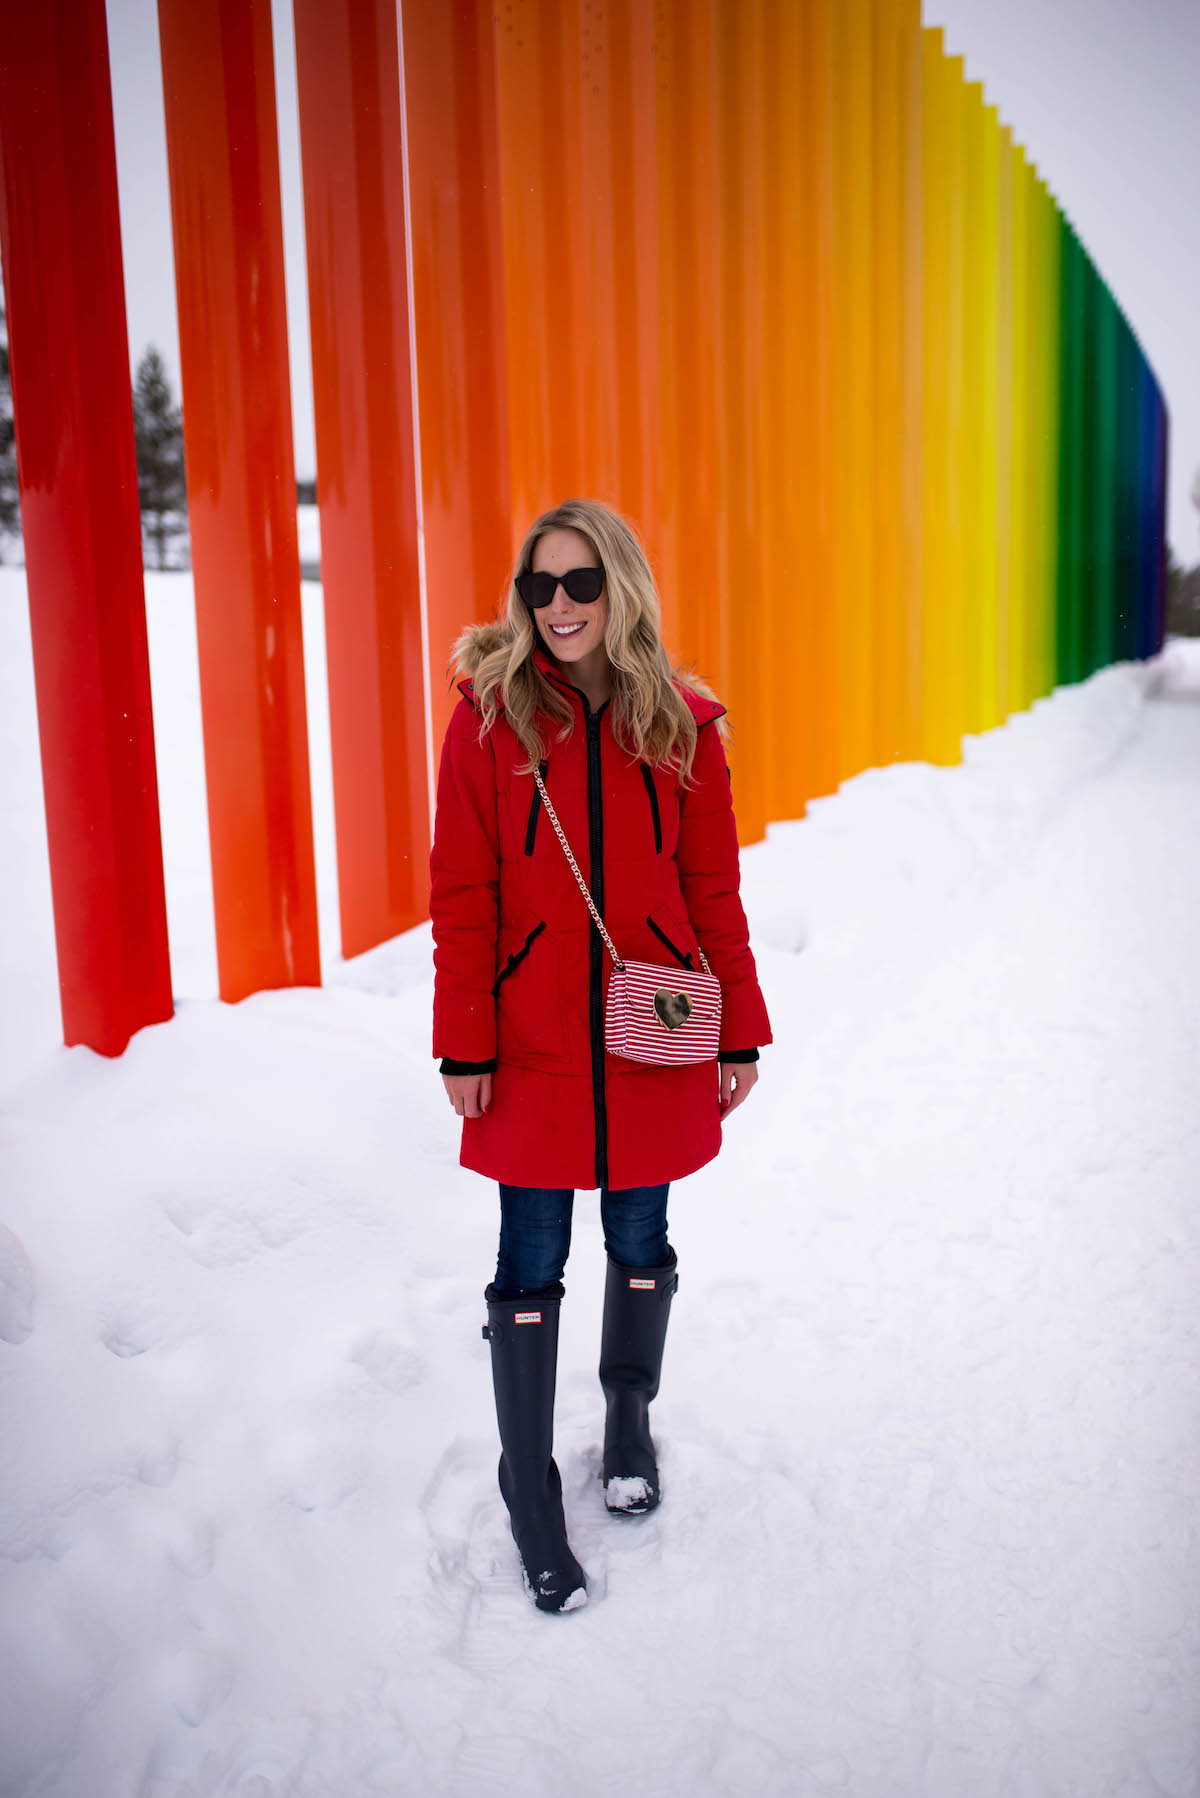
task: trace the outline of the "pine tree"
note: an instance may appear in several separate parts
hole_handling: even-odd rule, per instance
[[[9,357],[4,309],[0,304],[0,560],[3,560],[4,536],[17,534],[20,528],[19,501]]]
[[[153,551],[155,568],[166,569],[171,541],[187,532],[186,494],[181,413],[174,401],[163,360],[155,346],[149,345],[138,364],[133,388],[133,404],[139,500],[144,540]]]

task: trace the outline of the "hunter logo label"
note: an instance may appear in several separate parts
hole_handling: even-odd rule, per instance
[[[519,1324],[541,1323],[542,1315],[540,1311],[533,1311],[518,1312],[514,1314],[514,1324]]]
[[[655,1280],[651,1279],[631,1278],[629,1282],[630,1289],[639,1290],[654,1290],[656,1285]]]

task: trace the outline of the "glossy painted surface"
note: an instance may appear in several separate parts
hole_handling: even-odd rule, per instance
[[[349,958],[393,936],[427,916],[430,811],[410,353],[400,75],[395,4],[387,0],[294,0],[308,279],[342,953]]]
[[[966,449],[964,409],[965,329],[965,101],[962,59],[945,57],[940,31],[926,31],[923,44],[923,172],[922,252],[924,265],[923,324],[924,369],[921,668],[921,759],[948,764],[959,759],[965,711],[964,618],[965,560],[964,485]]]
[[[1139,449],[1138,459],[1139,477],[1136,589],[1137,619],[1135,630],[1135,652],[1139,657],[1152,653],[1160,634],[1165,598],[1160,572],[1165,553],[1164,534],[1159,527],[1164,514],[1166,469],[1164,440],[1161,428],[1161,398],[1150,367],[1139,357],[1138,425]]]
[[[1117,411],[1116,432],[1118,461],[1114,526],[1116,539],[1114,658],[1125,660],[1137,656],[1137,580],[1140,431],[1138,354],[1135,338],[1123,313],[1118,312],[1116,337],[1117,373]]]
[[[1093,669],[1107,665],[1117,657],[1120,546],[1118,532],[1120,469],[1119,408],[1121,373],[1119,351],[1120,316],[1111,292],[1097,280],[1096,293],[1096,455],[1092,507],[1093,537],[1095,562],[1091,598],[1094,621],[1091,655]]]
[[[655,141],[654,177],[657,293],[657,335],[660,493],[658,528],[646,520],[646,537],[658,547],[665,638],[672,653],[716,682],[723,655],[721,588],[718,573],[721,509],[717,458],[719,241],[715,183],[717,58],[715,12],[710,0],[666,0],[656,11],[653,45]]]
[[[510,500],[498,129],[492,7],[484,0],[463,0],[450,7],[438,0],[406,0],[402,8],[413,298],[419,379],[421,485],[430,694],[429,734],[435,767],[449,717],[459,697],[446,668],[454,640],[465,624],[492,617],[507,586],[516,522]]]
[[[874,449],[876,352],[873,308],[876,238],[872,223],[874,114],[871,76],[875,19],[872,7],[834,4],[832,27],[833,65],[834,298],[833,377],[835,382],[833,464],[835,524],[831,600],[835,624],[837,771],[842,780],[877,761],[876,694],[879,677],[877,616],[881,598],[875,568],[877,504]]]
[[[962,325],[963,331],[961,505],[962,539],[961,636],[962,709],[959,729],[975,732],[981,728],[984,643],[988,623],[994,618],[995,562],[987,559],[983,514],[987,475],[982,463],[985,397],[989,379],[985,361],[994,342],[994,322],[987,318],[985,265],[988,224],[982,156],[983,94],[981,82],[967,81],[962,90],[963,221],[962,244]]]
[[[872,531],[877,595],[876,628],[875,746],[877,762],[911,759],[920,754],[920,649],[922,542],[922,346],[923,342],[922,199],[922,43],[918,0],[875,0],[872,78],[872,229],[874,234],[873,335],[875,358],[873,437],[876,517],[881,527]]]
[[[734,733],[728,757],[740,830],[748,842],[765,834],[766,751],[774,675],[787,646],[774,630],[781,598],[774,586],[770,532],[763,528],[768,481],[765,390],[770,374],[764,342],[763,261],[766,248],[766,189],[763,153],[763,6],[718,0],[715,8],[716,84],[716,190],[718,273],[717,296],[716,466],[722,528],[718,534],[719,653],[711,678],[728,709]]]
[[[220,991],[231,1002],[261,988],[320,983],[309,776],[270,9],[267,0],[228,0],[219,6],[158,0],[182,373],[183,407]]]
[[[1152,405],[1154,420],[1154,454],[1150,490],[1150,512],[1152,537],[1147,550],[1147,602],[1150,654],[1161,647],[1165,628],[1167,587],[1166,582],[1167,545],[1166,540],[1167,476],[1169,445],[1169,420],[1161,391],[1155,383]]]
[[[591,493],[653,525],[647,502],[657,493],[658,389],[656,191],[643,175],[654,163],[652,21],[647,9],[630,0],[581,11],[552,0],[513,0],[496,15],[495,39],[511,501],[515,539],[546,507],[578,493]]]
[[[901,261],[904,328],[902,345],[901,492],[898,532],[901,549],[901,623],[896,649],[901,664],[895,679],[896,700],[894,754],[901,760],[918,759],[922,753],[921,616],[924,562],[924,504],[923,352],[925,327],[924,262],[922,234],[923,172],[924,52],[920,0],[897,0],[899,107],[901,182]]]
[[[767,48],[767,126],[786,149],[766,240],[776,260],[780,290],[767,350],[766,400],[778,428],[769,453],[767,491],[773,494],[778,524],[765,548],[771,560],[776,631],[769,673],[776,695],[767,750],[767,817],[801,817],[810,795],[831,790],[837,779],[836,632],[830,593],[834,561],[834,336],[833,25],[829,0],[813,0],[804,6],[767,9],[777,37]]]
[[[763,187],[760,213],[759,300],[763,358],[778,378],[761,384],[761,452],[766,470],[781,468],[796,437],[795,397],[799,374],[795,352],[802,338],[795,304],[804,284],[801,256],[807,232],[803,213],[811,203],[805,176],[798,105],[784,106],[802,85],[802,22],[799,8],[765,7],[761,21],[759,93]],[[780,651],[790,642],[809,644],[811,628],[805,601],[810,597],[799,559],[804,538],[797,485],[767,478],[757,512],[762,561],[761,605],[752,615],[764,643],[758,652],[763,781],[762,800],[765,817],[785,816],[786,790],[780,775],[792,760],[799,767],[799,734],[794,729],[789,692],[782,678],[788,659]]]
[[[139,1027],[171,1017],[172,1008],[142,578],[141,548],[105,18],[102,0],[56,0],[56,4],[6,9],[0,59],[0,229],[55,933],[65,1042],[116,1056]]]
[[[944,347],[950,276],[949,193],[945,148],[948,77],[940,28],[922,33],[921,204],[920,230],[923,278],[921,300],[921,539],[919,653],[919,726],[915,758],[936,761],[947,758],[950,730],[945,695],[947,636],[944,622],[949,608],[947,526],[949,366]]]
[[[1031,161],[1024,168],[1026,293],[1025,361],[1026,365],[1025,406],[1027,421],[1023,459],[1014,463],[1014,481],[1020,483],[1025,520],[1027,679],[1021,702],[1024,707],[1053,687],[1054,596],[1055,550],[1053,493],[1055,482],[1050,470],[1050,436],[1057,431],[1056,415],[1048,409],[1053,384],[1046,373],[1050,362],[1049,303],[1053,272],[1048,254],[1048,206],[1036,169]]]
[[[1077,257],[1057,206],[979,86],[921,23],[916,0],[837,6],[830,0],[659,0],[655,7],[514,0],[491,15],[454,8],[457,65],[477,102],[478,142],[469,159],[433,115],[453,110],[448,21],[416,0],[409,20],[412,158],[428,229],[414,233],[418,292],[439,222],[429,195],[473,167],[489,193],[479,227],[489,342],[502,341],[500,396],[484,412],[502,419],[506,454],[482,439],[516,539],[537,511],[572,492],[594,493],[623,507],[643,532],[659,575],[668,648],[713,680],[730,709],[739,819],[746,840],[867,765],[904,756],[956,761],[964,732],[986,730],[1063,678],[1077,678],[1118,640],[1119,542],[1083,540],[1081,495],[1115,494],[1129,431],[1117,396],[1121,363],[1091,264]],[[418,361],[440,398],[422,434],[435,443],[467,393],[418,306]],[[450,295],[463,284],[446,260]],[[459,467],[459,493],[478,478]]]
[[[903,408],[905,311],[904,306],[903,164],[900,117],[902,93],[897,9],[892,0],[875,0],[869,74],[872,117],[869,226],[874,246],[870,325],[873,361],[872,466],[875,515],[893,518],[896,529],[871,532],[877,601],[874,610],[876,672],[872,726],[875,761],[896,760],[900,734],[898,681],[903,671],[904,595],[902,572],[905,549],[901,527],[904,453]]]
[[[997,706],[1000,718],[1021,710],[1027,683],[1027,582],[1025,576],[1024,495],[1019,475],[1027,456],[1027,362],[1025,358],[1025,287],[1024,190],[1019,156],[1008,126],[997,126],[997,174],[999,245],[999,302],[1000,336],[997,372],[1000,441],[997,445],[997,537],[999,541],[1000,637],[1003,657],[997,677]]]
[[[1038,551],[1038,591],[1040,595],[1040,676],[1035,692],[1046,694],[1058,685],[1058,544],[1061,534],[1058,487],[1063,448],[1060,407],[1061,395],[1061,341],[1058,332],[1061,290],[1061,236],[1059,212],[1043,179],[1038,177],[1038,229],[1035,234],[1038,257],[1038,330],[1034,336],[1034,426],[1029,467],[1033,480],[1036,521],[1032,527]]]
[[[611,501],[640,529],[659,579],[668,651],[716,685],[736,733],[730,754],[743,841],[874,762],[959,759],[962,738],[1117,655],[1154,653],[1163,638],[1166,417],[1161,392],[1128,323],[1041,177],[912,0],[654,0],[405,2],[400,29],[382,0],[297,0],[298,41],[343,934],[349,954],[416,920],[425,905],[431,776],[454,697],[445,663],[458,630],[505,604],[513,548],[538,511],[579,492]],[[223,995],[318,977],[270,22],[266,0],[160,1],[218,951]],[[108,94],[96,0],[59,0],[4,47],[56,32],[70,128],[36,117],[10,82],[0,130],[33,133],[41,165],[5,148],[5,241],[40,698],[45,710],[61,950],[94,816],[135,772],[139,802],[112,802],[113,898],[89,907],[103,927],[66,952],[91,1019],[117,1016],[104,981],[130,917],[147,964],[126,982],[141,995],[165,991],[161,901],[128,452],[128,377],[98,345],[121,311],[107,125],[92,218],[69,206],[65,159]],[[68,263],[103,271],[93,318],[76,305]],[[52,373],[36,374],[40,316],[55,329]],[[121,761],[111,738],[113,706],[133,721]],[[90,484],[107,480],[124,498],[94,507]],[[104,739],[109,773],[85,765]]]
[[[971,201],[968,208],[968,237],[970,346],[965,384],[972,397],[973,454],[968,504],[968,582],[972,593],[966,606],[968,686],[967,729],[974,733],[991,728],[1002,720],[997,696],[1004,649],[1000,613],[1000,552],[998,512],[1000,300],[998,234],[999,230],[998,125],[995,111],[985,104],[981,86],[977,96],[972,92],[970,116]]]
[[[1084,623],[1085,507],[1089,482],[1090,447],[1087,425],[1088,406],[1087,377],[1089,308],[1084,250],[1065,220],[1060,220],[1061,270],[1059,297],[1059,415],[1061,448],[1058,491],[1057,660],[1059,681],[1073,682],[1084,678],[1086,668]]]
[[[968,709],[967,625],[971,601],[968,526],[970,475],[969,453],[967,273],[969,248],[967,116],[968,100],[964,61],[961,56],[946,58],[945,121],[944,152],[947,164],[948,220],[948,272],[942,342],[939,352],[946,360],[945,563],[946,605],[941,624],[944,640],[944,678],[939,707],[946,735],[941,745],[941,759],[958,762]]]

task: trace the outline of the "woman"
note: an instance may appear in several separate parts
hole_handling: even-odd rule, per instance
[[[466,674],[442,749],[431,865],[435,979],[433,1045],[451,1104],[463,1119],[461,1163],[500,1183],[501,1225],[497,1274],[485,1293],[501,1451],[499,1476],[528,1589],[541,1610],[568,1611],[586,1602],[586,1579],[568,1544],[552,1440],[559,1309],[575,1189],[598,1189],[608,1259],[600,1369],[607,1410],[602,1468],[608,1509],[639,1514],[658,1504],[660,1482],[646,1414],[657,1389],[677,1259],[666,1235],[667,1187],[719,1153],[722,1119],[750,1094],[759,1047],[772,1041],[740,901],[737,840],[717,703],[704,684],[672,669],[662,643],[654,577],[635,534],[620,516],[599,503],[577,498],[537,518],[521,546],[502,621],[469,627],[456,643],[454,665]],[[542,799],[535,768],[593,901],[622,957],[695,970],[700,949],[722,985],[718,1059],[683,1065],[649,1065],[605,1052],[604,1021],[611,961]]]

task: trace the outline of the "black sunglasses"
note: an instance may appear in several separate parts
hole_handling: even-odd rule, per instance
[[[514,583],[520,597],[530,609],[540,609],[550,604],[560,581],[569,599],[578,604],[592,604],[600,597],[606,573],[602,567],[580,567],[568,570],[560,577],[547,572],[526,572],[517,576]]]

